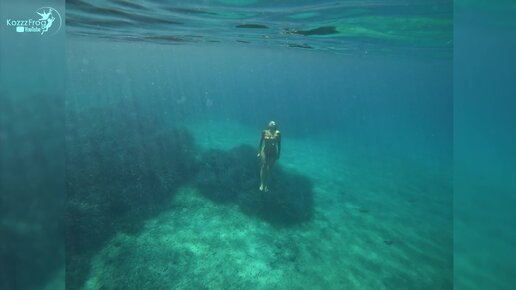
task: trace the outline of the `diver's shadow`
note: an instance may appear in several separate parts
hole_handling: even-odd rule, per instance
[[[300,223],[310,220],[313,215],[313,185],[308,178],[300,174],[286,171],[277,163],[273,169],[270,191],[264,192],[258,190],[259,182],[259,162],[254,148],[248,145],[241,145],[228,151],[218,150],[209,150],[202,156],[197,176],[195,182],[201,193],[215,202],[224,203],[237,203],[244,213],[263,219],[273,224],[286,226]]]

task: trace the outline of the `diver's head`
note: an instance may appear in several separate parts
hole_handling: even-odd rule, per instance
[[[268,128],[271,129],[276,129],[276,125],[275,121],[270,121],[268,125]]]

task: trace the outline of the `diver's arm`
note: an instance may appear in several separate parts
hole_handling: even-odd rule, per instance
[[[278,138],[277,136],[278,140],[278,159],[280,158],[281,146],[281,135],[279,131],[278,132]]]
[[[262,132],[260,142],[259,144],[257,156],[259,157],[261,153],[264,140],[264,132]]]

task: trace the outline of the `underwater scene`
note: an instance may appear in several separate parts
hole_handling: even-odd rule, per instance
[[[516,101],[514,97],[516,93],[516,59],[513,54],[516,49],[516,39],[513,34],[516,29],[516,6],[514,1],[489,1],[477,0],[472,2],[461,1],[456,5],[454,20],[455,45],[454,50],[454,285],[455,289],[513,289],[516,284],[516,191]]]
[[[174,1],[79,0],[0,1],[0,256],[0,289],[449,289],[456,283],[465,287],[509,284],[484,273],[492,264],[479,271],[485,251],[479,251],[482,236],[496,238],[490,231],[474,232],[461,241],[454,234],[454,228],[469,229],[473,214],[467,212],[454,223],[454,205],[468,204],[468,198],[454,199],[454,104],[454,9],[452,1],[408,0],[327,1],[299,0],[208,0]],[[17,27],[13,23],[30,17],[47,21],[41,32]],[[461,280],[454,277],[457,264],[466,270]],[[453,259],[456,249],[472,258]],[[477,278],[489,276],[491,283],[477,283]]]
[[[70,289],[451,289],[453,281],[452,158],[453,111],[452,88],[452,1],[218,1],[66,1],[66,182],[68,197],[66,220],[66,287]]]

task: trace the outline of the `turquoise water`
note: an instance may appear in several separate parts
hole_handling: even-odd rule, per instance
[[[513,37],[515,25],[515,5],[508,2],[487,3],[478,0],[474,8],[460,6],[455,15],[455,27],[456,41],[454,63],[455,70],[454,111],[455,120],[454,183],[454,258],[455,288],[460,289],[514,289],[516,273],[514,248],[516,244],[514,209],[516,204],[515,163],[515,108],[514,93],[516,89],[514,79],[515,59],[513,55],[516,45]],[[478,26],[471,23],[483,23]]]
[[[264,123],[275,118],[283,133],[283,153],[277,169],[301,175],[311,181],[312,190],[306,193],[294,183],[287,193],[271,191],[272,196],[260,200],[257,181],[221,202],[210,193],[203,193],[190,180],[169,192],[171,196],[164,210],[156,210],[134,231],[120,230],[92,255],[90,266],[81,273],[86,290],[117,285],[145,287],[185,288],[196,287],[191,281],[213,288],[223,288],[230,284],[237,288],[302,288],[307,285],[322,289],[334,287],[371,289],[380,288],[450,288],[452,280],[451,148],[450,127],[450,99],[449,66],[445,63],[432,64],[436,72],[428,73],[429,65],[413,60],[393,62],[380,59],[356,61],[346,56],[326,56],[307,52],[285,55],[280,51],[254,48],[158,47],[147,44],[111,44],[76,41],[71,55],[69,66],[77,68],[69,77],[69,115],[80,124],[70,128],[79,137],[92,125],[98,133],[93,136],[109,141],[112,135],[123,139],[120,150],[125,150],[124,142],[142,142],[139,152],[144,155],[153,153],[166,160],[170,159],[151,145],[160,136],[171,135],[175,126],[186,127],[192,135],[199,152],[212,149],[227,151],[243,144],[250,146],[252,159]],[[378,82],[365,88],[357,74],[349,74],[343,63],[360,70],[367,66],[379,76],[390,75],[387,84]],[[396,82],[398,88],[391,98],[379,93]],[[403,86],[410,83],[430,95],[414,101],[417,89]],[[251,206],[261,208],[251,212],[241,198],[257,198]],[[118,130],[133,132],[129,140],[117,135]],[[275,73],[277,68],[288,68],[289,75]],[[299,199],[312,198],[312,202],[299,205]],[[284,199],[285,205],[276,205],[276,197]],[[434,75],[431,85],[421,80]],[[147,55],[143,65],[138,55]],[[223,191],[232,191],[230,182]],[[246,74],[246,68],[252,68],[253,74]],[[86,119],[83,112],[95,116]],[[113,71],[105,75],[106,66]],[[400,72],[392,77],[391,70]],[[154,161],[142,161],[143,166]]]
[[[35,17],[41,2],[0,0],[0,289],[452,289],[513,289],[515,240],[514,101],[514,4],[510,1],[432,1],[428,0],[316,1],[215,0],[211,1],[65,1],[52,0],[45,3],[60,12],[67,25],[54,35],[19,33],[5,25],[7,19]],[[261,131],[272,118],[277,121],[283,137],[282,157],[274,167],[270,192],[260,192],[256,151]]]
[[[136,5],[120,1],[93,2],[73,1],[67,7],[67,151],[71,217],[67,247],[67,285],[73,288],[92,289],[416,289],[451,289],[453,280],[452,207],[452,111],[451,4],[447,2],[355,2],[221,1],[159,4],[151,1]],[[274,170],[270,193],[258,191],[258,162],[255,157],[261,131],[270,120],[276,120],[283,136],[282,155]]]
[[[171,1],[165,2],[148,0],[135,3],[124,1],[81,1],[67,1],[67,31],[69,35],[92,36],[99,38],[117,40],[125,39],[133,41],[168,44],[230,43],[251,44],[270,47],[286,47],[296,49],[311,49],[321,51],[358,55],[373,53],[432,55],[438,57],[450,57],[452,42],[452,2],[445,0],[418,0],[414,1],[398,0],[357,2],[353,1],[291,1],[287,0],[275,1],[258,0],[238,1],[215,0],[211,1]]]
[[[65,177],[67,200],[65,225],[51,225],[52,215],[48,215],[47,226],[66,238],[66,265],[35,262],[34,269],[45,269],[37,280],[31,281],[21,274],[10,283],[36,288],[40,280],[66,277],[66,287],[72,289],[451,289],[453,285],[453,108],[452,1],[221,1],[66,1],[66,39],[61,39],[61,62],[53,62],[37,53],[26,54],[26,49],[42,43],[25,39],[24,45],[1,47],[3,106],[16,107],[0,119],[5,136],[17,136],[22,144],[29,144],[34,132],[46,132],[36,139],[49,139],[44,148],[62,157],[53,159],[15,142],[4,151],[18,158],[3,159],[5,169],[22,160],[62,163],[67,168],[45,173]],[[283,135],[281,160],[274,167],[270,192],[259,192],[259,163],[255,156],[261,132],[271,119],[276,121]],[[20,64],[44,67],[47,74],[25,75],[13,68]],[[16,222],[0,228],[8,233],[21,233],[24,223]],[[33,179],[29,173],[21,179],[2,184],[29,183]],[[23,206],[12,201],[0,204],[3,211],[14,203],[20,211],[26,211]],[[45,215],[34,210],[28,221],[38,220]],[[51,203],[50,194],[35,200]],[[50,67],[66,74],[52,75]],[[46,48],[57,44],[47,39]],[[50,193],[57,188],[42,187]],[[29,229],[39,234],[45,230]]]
[[[48,284],[50,289],[64,289],[65,244],[64,239],[65,228],[63,222],[66,203],[64,145],[64,80],[65,76],[64,45],[64,33],[51,38],[26,37],[16,33],[13,27],[5,27],[6,19],[38,16],[34,12],[39,6],[34,7],[28,3],[1,1],[0,6],[0,166],[0,289],[41,289]],[[54,3],[56,8],[63,12],[64,4]],[[56,284],[47,283],[55,277]]]

